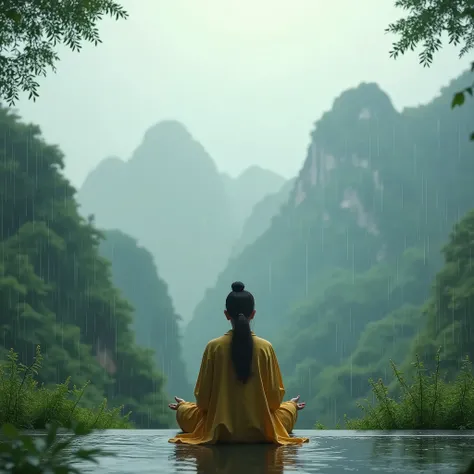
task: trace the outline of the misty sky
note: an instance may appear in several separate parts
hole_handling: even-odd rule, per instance
[[[398,109],[428,101],[452,78],[469,66],[469,59],[459,60],[455,51],[447,47],[438,55],[431,69],[422,69],[415,53],[394,61],[388,55],[393,38],[383,32],[386,26],[402,13],[392,6],[395,0],[121,0],[131,16],[127,21],[104,20],[99,26],[104,43],[96,48],[88,46],[79,54],[62,49],[58,72],[41,81],[40,99],[34,104],[23,100],[16,106],[24,119],[40,124],[47,140],[60,145],[66,156],[66,174],[76,186],[80,186],[87,174],[104,157],[112,155],[128,158],[140,142],[146,129],[162,119],[175,119],[183,122],[196,139],[201,142],[222,170],[234,175],[253,163],[272,169],[288,177],[295,175],[303,161],[312,125],[342,91],[363,81],[376,81],[389,93]]]

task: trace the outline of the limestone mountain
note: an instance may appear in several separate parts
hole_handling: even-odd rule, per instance
[[[118,229],[134,238],[152,253],[161,277],[167,282],[176,312],[188,321],[195,307],[207,288],[213,286],[219,272],[225,267],[233,246],[240,234],[243,218],[259,199],[280,186],[284,179],[271,172],[259,168],[251,169],[235,179],[223,176],[208,153],[183,125],[175,121],[165,121],[155,125],[146,132],[142,142],[127,162],[113,157],[104,160],[88,176],[78,194],[81,211],[84,215],[93,214],[98,227],[106,229]]]
[[[212,159],[205,150],[180,123],[172,121],[158,123],[147,131],[142,142],[128,161],[106,159],[87,178],[79,193],[78,198],[84,214],[94,214],[97,226],[107,229],[118,229],[133,237],[152,253],[161,275],[168,284],[177,312],[185,317],[190,313],[206,287],[212,284],[218,272],[225,264],[237,229],[233,219],[225,189],[218,171]]]
[[[442,91],[439,97],[425,105],[396,112],[388,96],[376,84],[364,83],[341,94],[315,124],[305,161],[288,201],[273,219],[267,231],[229,263],[196,309],[184,335],[185,358],[191,378],[195,377],[203,347],[208,340],[221,334],[228,328],[221,311],[232,281],[242,280],[257,299],[255,329],[258,334],[275,342],[290,394],[300,393],[309,403],[299,422],[310,427],[319,419],[334,424],[342,419],[344,412],[354,408],[354,401],[368,392],[367,378],[383,376],[389,369],[388,358],[404,356],[422,318],[419,309],[428,294],[432,278],[441,264],[440,249],[454,224],[474,203],[472,144],[469,139],[474,113],[468,108],[452,111],[450,105],[454,92],[468,85],[470,77],[463,75]]]

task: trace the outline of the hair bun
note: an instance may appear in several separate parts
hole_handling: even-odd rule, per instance
[[[238,281],[233,283],[232,283],[231,287],[233,292],[241,292],[244,290],[245,286],[242,282]]]

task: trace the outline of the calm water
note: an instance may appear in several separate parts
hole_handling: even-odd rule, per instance
[[[349,472],[368,473],[415,473],[419,472],[440,473],[455,473],[474,456],[474,432],[365,432],[343,431],[296,431],[296,435],[310,437],[310,443],[299,447],[280,447],[265,445],[198,447],[168,444],[167,440],[177,431],[171,430],[128,430],[118,431],[113,430],[90,435],[85,443],[89,446],[100,446],[116,455],[102,459],[99,466],[83,465],[83,473],[121,474],[200,473],[252,474],[279,473],[345,473]]]

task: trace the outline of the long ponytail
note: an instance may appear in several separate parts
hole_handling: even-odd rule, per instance
[[[235,372],[238,380],[245,384],[251,376],[251,372],[253,353],[253,340],[250,327],[249,320],[243,313],[240,313],[234,321],[234,326],[231,344],[231,357]]]
[[[231,345],[231,358],[235,373],[238,380],[245,384],[252,375],[252,364],[254,343],[250,327],[250,317],[254,310],[255,303],[253,295],[247,291],[244,291],[245,285],[239,281],[232,284],[232,292],[227,296],[226,303],[226,308],[233,323],[233,327]]]

